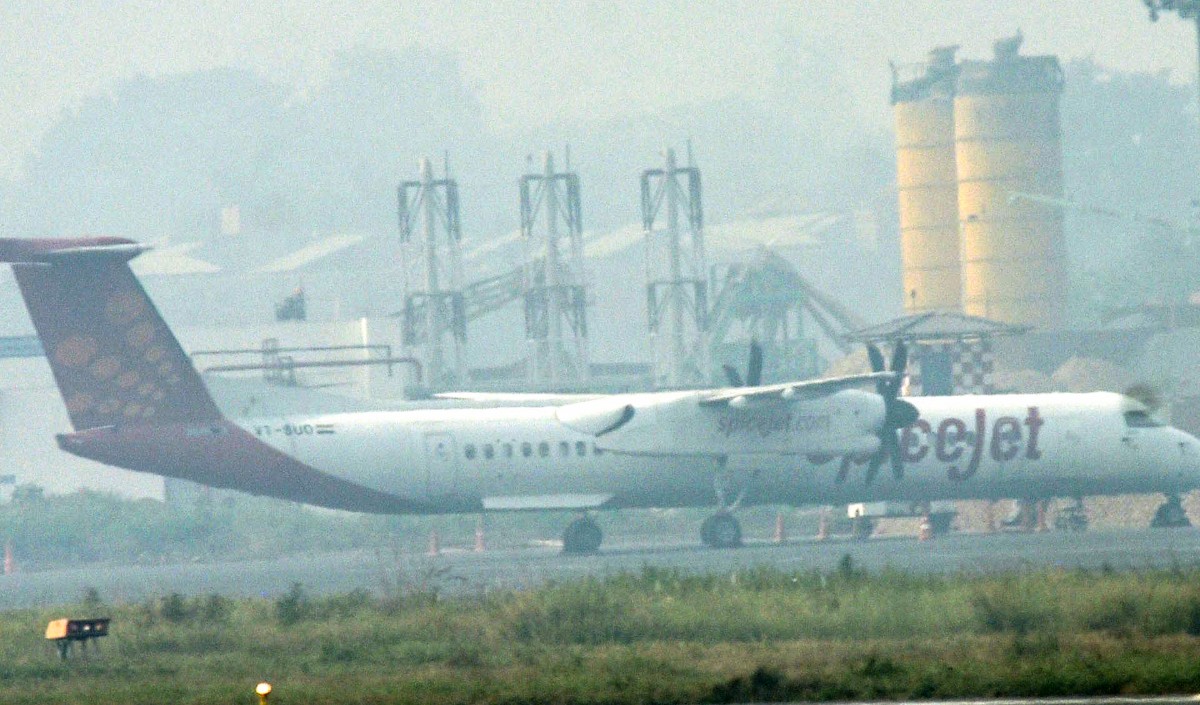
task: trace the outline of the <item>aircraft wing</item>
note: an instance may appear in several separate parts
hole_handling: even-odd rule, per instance
[[[484,404],[541,405],[553,406],[593,400],[606,395],[594,394],[539,393],[499,392],[464,392],[451,392],[437,393],[431,396],[437,399],[462,400]]]
[[[700,404],[704,406],[714,406],[723,405],[737,408],[753,402],[776,401],[789,401],[822,397],[845,389],[859,387],[867,383],[896,379],[898,373],[887,371],[851,375],[826,379],[789,382],[777,384],[719,390],[701,398]]]

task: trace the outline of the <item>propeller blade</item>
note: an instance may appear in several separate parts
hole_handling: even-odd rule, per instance
[[[867,350],[872,372],[881,372],[885,371],[885,364],[883,354],[875,344],[867,342]],[[885,401],[889,396],[889,382],[885,380],[876,381],[876,389],[877,393],[884,397]]]
[[[763,349],[757,340],[752,340],[750,344],[750,351],[746,381],[748,386],[760,386],[763,367]]]
[[[908,353],[907,347],[903,341],[897,341],[894,348],[891,364],[891,371],[896,372],[903,376],[907,363]]]
[[[880,372],[885,371],[885,364],[883,355],[877,346],[872,343],[867,343],[867,350],[872,372]]]
[[[894,430],[902,429],[911,425],[917,421],[919,417],[919,412],[913,404],[903,399],[893,399],[888,402],[885,424],[887,428]]]
[[[896,373],[897,377],[890,383],[889,395],[893,400],[897,397],[904,380],[908,357],[908,351],[907,347],[903,341],[897,341],[894,349],[891,364],[891,371]]]
[[[745,386],[739,372],[731,365],[723,363],[722,368],[731,387],[741,387]]]
[[[890,462],[893,475],[896,480],[903,480],[904,471],[903,458],[899,441],[894,433],[888,436],[891,440],[887,443]]]
[[[883,460],[883,447],[871,456],[865,476],[865,484],[870,485],[874,480],[879,470]]]

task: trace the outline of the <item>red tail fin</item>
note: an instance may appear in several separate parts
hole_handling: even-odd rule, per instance
[[[26,240],[0,239],[0,262],[10,262],[75,429],[80,430],[133,423],[205,421],[220,418],[220,413],[191,363],[128,266],[128,261],[145,249],[133,241],[116,238],[93,238],[76,240]]]

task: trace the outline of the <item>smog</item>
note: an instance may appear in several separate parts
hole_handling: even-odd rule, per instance
[[[1200,470],[1200,192],[1200,109],[1196,57],[1200,4],[1192,0],[811,2],[463,3],[240,5],[13,7],[0,25],[0,144],[0,634],[0,700],[45,701],[278,700],[728,702],[1196,692],[1197,577]],[[952,657],[964,656],[958,676],[937,668]]]

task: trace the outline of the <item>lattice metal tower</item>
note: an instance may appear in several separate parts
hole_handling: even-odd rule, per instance
[[[398,189],[399,220],[405,267],[405,287],[403,341],[423,363],[427,385],[435,389],[465,382],[466,319],[462,286],[461,231],[457,182],[449,178],[435,179],[429,158],[420,161],[420,180],[403,182]]]
[[[641,206],[645,240],[648,320],[653,358],[654,384],[659,387],[684,387],[707,382],[710,372],[708,349],[708,295],[707,268],[704,245],[700,171],[691,164],[690,151],[688,167],[677,167],[674,150],[667,149],[663,168],[644,170],[641,177]],[[663,222],[655,229],[660,214]]]
[[[587,383],[588,375],[588,356],[585,282],[579,182],[577,174],[569,171],[562,173],[555,172],[552,154],[546,152],[542,174],[527,174],[520,179],[521,228],[526,248],[524,287],[526,335],[529,347],[529,380],[543,389]]]

